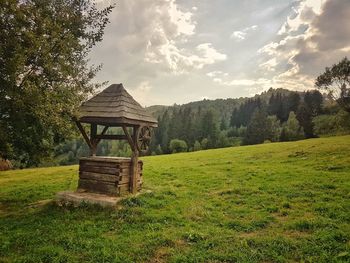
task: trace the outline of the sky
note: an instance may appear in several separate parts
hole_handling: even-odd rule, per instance
[[[97,82],[122,83],[134,98],[144,106],[181,104],[206,99],[248,97],[272,88],[284,88],[301,91],[314,88],[314,79],[323,72],[326,66],[331,66],[350,54],[350,0],[186,0],[96,0],[100,8],[115,2],[116,6],[110,16],[110,23],[106,28],[103,41],[94,47],[90,55],[91,63],[95,65],[102,64],[102,68],[95,78]]]

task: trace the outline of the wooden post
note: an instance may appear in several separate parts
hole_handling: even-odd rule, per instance
[[[89,138],[84,129],[79,121],[75,121],[78,128],[83,136],[83,137],[88,145],[91,151],[92,146],[91,142]]]
[[[97,130],[97,124],[93,124],[92,122],[90,129],[90,139],[92,147],[91,147],[90,151],[90,155],[92,156],[96,156],[97,146],[98,141],[96,140]]]
[[[133,129],[133,139],[134,147],[132,156],[131,160],[131,164],[132,166],[130,170],[131,171],[130,178],[130,191],[132,194],[136,194],[137,192],[137,183],[138,165],[138,158],[139,154],[138,150],[136,146],[137,140],[137,135],[138,129],[141,127],[137,126],[134,126]]]

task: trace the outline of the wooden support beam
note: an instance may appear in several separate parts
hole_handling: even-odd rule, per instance
[[[88,145],[88,146],[90,149],[91,151],[92,147],[92,144],[89,138],[84,129],[79,121],[75,121],[76,124],[79,130],[83,136],[83,137]]]
[[[137,140],[137,133],[139,128],[140,130],[140,126],[134,126],[133,129],[133,133],[132,140],[134,143],[134,147],[132,156],[131,161],[131,166],[132,166],[130,170],[131,174],[130,175],[130,191],[132,194],[136,194],[137,192],[137,183],[138,165],[138,160],[139,154],[138,150],[136,146]]]
[[[93,122],[90,127],[90,139],[92,146],[90,153],[91,156],[96,156],[97,147],[98,141],[96,140],[97,130],[97,124],[93,124]]]
[[[122,128],[127,138],[127,139],[132,151],[134,151],[134,150],[136,147],[136,141],[134,142],[128,131],[126,126],[122,126]]]
[[[110,126],[105,126],[103,130],[100,135],[104,135],[107,131],[109,127]],[[97,138],[97,143],[99,143],[101,139]]]
[[[127,136],[125,135],[111,135],[107,134],[109,135],[96,135],[95,138],[99,140],[103,139],[112,140],[128,140]]]

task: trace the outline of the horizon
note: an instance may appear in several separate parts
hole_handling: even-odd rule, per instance
[[[314,88],[314,80],[328,66],[335,64],[350,52],[350,24],[346,22],[350,14],[350,4],[340,0],[313,0],[261,1],[247,2],[223,0],[214,2],[207,0],[203,1],[163,0],[152,1],[144,0],[122,0],[118,1],[98,0],[98,7],[102,8],[110,4],[117,3],[110,17],[110,22],[106,29],[103,41],[94,48],[90,56],[92,64],[103,64],[102,69],[95,78],[96,82],[124,83],[125,87],[143,106],[183,104],[195,101],[245,97],[253,96],[269,89],[270,87],[301,91]]]
[[[143,106],[146,108],[157,106],[171,107],[176,105],[177,106],[182,106],[190,103],[194,103],[204,101],[226,100],[232,99],[234,100],[245,99],[254,98],[255,96],[259,96],[263,94],[263,93],[267,93],[271,89],[275,91],[282,90],[293,92],[298,92],[303,93],[309,91],[317,90],[318,91],[316,88],[303,90],[299,91],[300,90],[291,90],[283,88],[270,88],[270,89],[251,95],[238,97],[234,97],[218,98],[204,98],[201,100],[196,100],[183,103],[176,103],[176,102],[170,105],[160,104],[155,104],[147,106]],[[327,96],[327,93],[319,91],[323,96]]]

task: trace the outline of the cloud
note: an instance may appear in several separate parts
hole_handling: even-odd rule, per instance
[[[259,53],[264,56],[264,60],[259,66],[262,70],[273,73],[273,82],[281,86],[288,88],[301,90],[313,88],[314,84],[314,79],[323,71],[325,67],[337,62],[343,57],[347,55],[350,49],[350,26],[349,22],[350,12],[350,5],[348,1],[338,0],[318,1],[320,0],[307,0],[301,2],[294,12],[282,26],[278,32],[277,40],[269,43],[260,49]]]
[[[215,48],[212,43],[202,43],[194,42],[196,26],[196,22],[193,18],[193,14],[197,9],[192,7],[188,10],[184,10],[179,6],[175,0],[121,0],[116,2],[116,7],[113,11],[110,17],[110,23],[106,29],[104,40],[95,50],[92,55],[92,61],[104,61],[103,70],[98,76],[100,80],[109,80],[112,82],[118,82],[122,81],[130,83],[134,87],[145,81],[151,82],[162,74],[173,74],[177,75],[187,73],[193,70],[197,70],[220,61],[226,60],[227,56]],[[99,4],[104,5],[110,1],[105,0]],[[113,79],[109,78],[113,75]]]
[[[248,34],[253,31],[255,31],[258,27],[257,25],[253,25],[253,26],[248,27],[240,31],[235,31],[231,34],[230,38],[233,39],[235,39],[239,41],[246,39],[247,34]]]
[[[98,0],[98,6],[116,2],[116,7],[110,15],[111,22],[106,29],[103,41],[96,46],[90,60],[97,63],[103,62],[103,68],[98,74],[97,81],[110,81],[110,83],[123,83],[130,92],[136,91],[136,100],[140,95],[140,102],[147,105],[155,103],[167,104],[188,102],[206,96],[211,98],[245,96],[254,92],[260,92],[271,87],[282,87],[299,90],[312,88],[315,77],[323,71],[325,67],[337,62],[350,52],[349,11],[349,0],[298,0],[272,1],[268,4],[263,1],[250,2],[224,0],[224,6],[215,1],[207,0],[193,2],[180,0]],[[231,36],[231,41],[226,40]]]
[[[230,75],[228,73],[224,73],[224,72],[217,70],[219,71],[213,71],[206,74],[208,76],[212,78],[219,76],[226,76]]]
[[[218,84],[222,86],[231,87],[237,87],[241,88],[243,87],[248,90],[249,94],[249,95],[253,95],[257,93],[267,89],[271,87],[272,83],[273,84],[271,80],[264,78],[232,78],[228,73],[220,71],[214,71],[206,74],[207,76],[211,78],[213,82]]]
[[[155,63],[166,65],[169,70],[175,74],[180,74],[188,72],[193,69],[202,69],[204,66],[216,63],[216,62],[226,60],[227,56],[219,52],[214,48],[213,48],[211,43],[204,43],[196,46],[195,50],[191,52],[187,50],[180,49],[175,45],[174,41],[167,41],[161,46],[153,47],[149,44],[145,57],[146,62]]]

